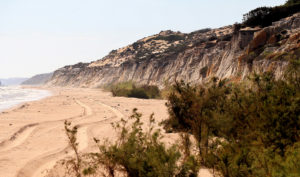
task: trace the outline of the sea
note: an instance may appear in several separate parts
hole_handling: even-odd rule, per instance
[[[23,88],[19,86],[0,86],[0,112],[1,112],[6,109],[8,109],[25,102],[33,101],[37,100],[50,96],[51,94],[49,91],[45,90],[35,89]]]

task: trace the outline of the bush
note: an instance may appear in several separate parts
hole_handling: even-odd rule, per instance
[[[231,84],[224,80],[219,81],[214,78],[211,83],[204,86],[194,86],[180,82],[174,86],[174,92],[169,96],[167,104],[170,116],[168,120],[164,122],[165,128],[169,131],[182,131],[191,133],[197,141],[202,164],[209,168],[213,168],[225,177],[245,177],[250,176],[263,177],[267,176],[271,177],[288,176],[300,176],[299,166],[296,162],[300,160],[299,152],[300,134],[300,98],[299,61],[297,60],[291,63],[287,73],[286,80],[275,80],[272,74],[268,73],[261,75],[254,75],[247,85],[239,84]]]
[[[113,95],[114,96],[119,96],[128,97],[128,95],[130,92],[134,87],[134,83],[129,81],[128,82],[124,82],[113,85],[108,86],[104,89],[111,91]]]
[[[288,1],[284,4],[287,6],[298,4],[300,3],[300,1],[298,0],[286,0]]]
[[[300,11],[300,2],[294,1],[288,1],[285,5],[273,7],[260,7],[249,12],[243,16],[243,23],[244,25],[253,27],[258,26],[264,27],[269,26],[274,22],[294,14]]]
[[[121,120],[120,122],[113,124],[113,128],[118,132],[118,139],[114,142],[105,141],[102,143],[94,137],[94,141],[99,146],[99,152],[87,154],[85,157],[89,159],[89,165],[84,166],[83,164],[84,158],[80,159],[79,164],[75,167],[79,168],[70,169],[70,173],[74,173],[72,170],[76,169],[76,173],[78,177],[82,174],[89,175],[99,175],[112,177],[116,176],[120,172],[126,176],[133,177],[196,177],[199,168],[197,160],[189,151],[190,147],[189,135],[182,136],[182,140],[184,148],[183,151],[183,158],[181,158],[182,154],[179,150],[181,146],[175,145],[168,147],[161,141],[162,136],[159,129],[154,129],[155,120],[152,114],[150,117],[148,131],[143,131],[143,124],[141,121],[141,115],[135,108],[129,120]],[[76,133],[71,133],[73,138],[69,138],[71,143],[76,147],[74,149],[77,153]],[[67,134],[74,129],[67,124],[68,127],[66,128]],[[104,167],[105,171],[99,171],[100,167]],[[128,121],[132,122],[130,125]]]
[[[160,98],[161,96],[160,91],[158,87],[153,85],[144,85],[140,87],[144,90],[145,90],[145,91],[149,98],[153,99],[154,98]]]
[[[127,96],[130,97],[138,98],[149,99],[149,96],[147,94],[146,90],[145,90],[142,88],[135,88],[133,89],[129,92]]]
[[[112,92],[113,96],[133,97],[138,98],[147,99],[151,99],[160,98],[160,91],[158,87],[156,86],[151,85],[147,85],[137,86],[135,83],[131,82],[122,82],[124,83],[120,83],[110,86],[109,85],[109,90]]]

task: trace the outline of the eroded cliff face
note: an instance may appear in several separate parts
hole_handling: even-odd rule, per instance
[[[183,80],[193,83],[202,83],[212,77],[227,78],[233,80],[241,80],[245,78],[252,72],[258,72],[273,71],[277,78],[282,77],[290,57],[300,57],[300,13],[273,23],[273,25],[262,29],[258,28],[244,28],[240,29],[237,25],[228,26],[216,29],[205,29],[186,34],[178,32],[164,31],[156,35],[144,38],[130,45],[120,49],[114,50],[108,55],[102,59],[91,63],[81,63],[74,65],[64,67],[54,72],[52,79],[48,83],[48,85],[57,86],[86,87],[99,87],[108,84],[127,81],[131,80],[141,84],[154,84],[163,87],[164,83],[171,83],[177,80]]]

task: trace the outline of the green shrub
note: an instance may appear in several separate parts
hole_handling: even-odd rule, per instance
[[[109,85],[104,88],[106,90],[107,90],[111,91],[113,96],[122,96],[127,97],[130,92],[134,87],[134,83],[129,81],[128,82],[124,82],[112,85]]]
[[[194,86],[180,82],[174,86],[174,92],[169,96],[167,104],[170,116],[168,120],[164,122],[165,128],[169,131],[183,131],[193,134],[198,143],[199,153],[202,164],[215,170],[225,177],[249,177],[253,176],[260,177],[300,176],[299,166],[298,163],[300,159],[299,153],[300,133],[300,97],[299,62],[296,60],[290,64],[287,74],[286,80],[275,80],[272,74],[268,73],[261,75],[256,75],[248,81],[248,85],[240,84],[231,84],[223,80],[219,81],[214,78],[211,83],[204,86]]]
[[[95,138],[93,139],[98,146],[100,152],[86,154],[85,157],[80,159],[76,173],[78,177],[82,174],[87,175],[99,175],[112,177],[116,176],[120,172],[130,177],[196,177],[199,169],[199,164],[197,158],[190,153],[190,144],[189,136],[182,136],[182,143],[184,147],[184,157],[182,158],[181,146],[175,144],[168,147],[161,141],[162,135],[159,129],[154,128],[155,120],[152,113],[150,117],[148,130],[144,131],[141,119],[142,114],[138,113],[136,108],[134,109],[132,114],[127,121],[123,119],[119,122],[112,124],[113,127],[118,134],[118,139],[114,142],[105,141],[101,142]],[[76,133],[72,133],[72,137],[74,137],[75,141],[71,141],[77,145],[76,142]],[[83,161],[87,158],[89,159],[89,163],[85,163],[85,167]],[[74,169],[70,169],[68,176],[73,173]],[[73,130],[73,127],[68,127],[65,131]],[[104,167],[105,172],[101,171],[100,167]],[[77,152],[77,148],[73,149]]]
[[[149,98],[153,99],[156,98],[160,98],[161,96],[160,91],[158,87],[153,85],[143,85],[142,84],[141,89],[145,91]]]
[[[82,161],[82,160],[79,154],[78,148],[77,135],[77,131],[78,127],[77,126],[71,127],[71,122],[65,121],[64,124],[66,134],[68,138],[68,142],[70,146],[75,153],[76,158],[74,159],[72,159],[66,162],[67,165],[70,166],[71,170],[75,172],[76,177],[81,177],[81,172],[80,172]]]
[[[109,90],[112,92],[113,96],[132,97],[146,99],[151,99],[160,98],[160,91],[158,87],[156,86],[151,85],[147,85],[137,86],[135,83],[131,82],[122,82],[124,83],[120,83],[110,86],[109,85]]]
[[[300,3],[300,1],[298,0],[286,0],[288,1],[284,4],[287,6],[298,4]]]
[[[155,177],[174,176],[177,170],[176,162],[180,159],[180,153],[176,149],[175,145],[167,149],[164,144],[159,141],[161,135],[158,130],[153,132],[153,127],[149,128],[150,132],[143,132],[141,127],[143,123],[140,122],[141,115],[134,110],[134,114],[130,117],[135,121],[129,129],[127,126],[127,121],[123,120],[120,124],[115,124],[114,127],[118,129],[120,133],[118,141],[109,146],[105,145],[100,145],[100,154],[108,160],[118,165],[121,171],[125,171],[125,173],[132,177],[144,177],[151,176]],[[151,127],[155,120],[151,116],[150,121]]]
[[[140,98],[145,99],[149,99],[149,96],[147,94],[146,90],[145,90],[142,88],[135,88],[131,90],[130,91],[127,96],[129,97]]]
[[[288,1],[285,5],[273,7],[261,7],[253,10],[249,12],[243,16],[243,23],[244,25],[253,27],[258,26],[265,27],[271,25],[272,23],[281,19],[289,16],[300,11],[300,2],[298,1]]]

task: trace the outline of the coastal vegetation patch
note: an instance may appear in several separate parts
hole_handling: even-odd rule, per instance
[[[272,23],[281,19],[292,15],[295,13],[300,12],[300,1],[298,0],[289,0],[283,5],[272,7],[260,7],[253,10],[249,12],[243,16],[243,25],[253,27],[259,26],[262,27],[270,26]]]
[[[138,85],[135,83],[131,81],[127,81],[129,82],[124,82],[111,85],[107,87],[107,90],[111,91],[111,92],[113,96],[130,97],[145,99],[156,99],[161,98],[161,96],[160,91],[158,87],[153,85]]]

